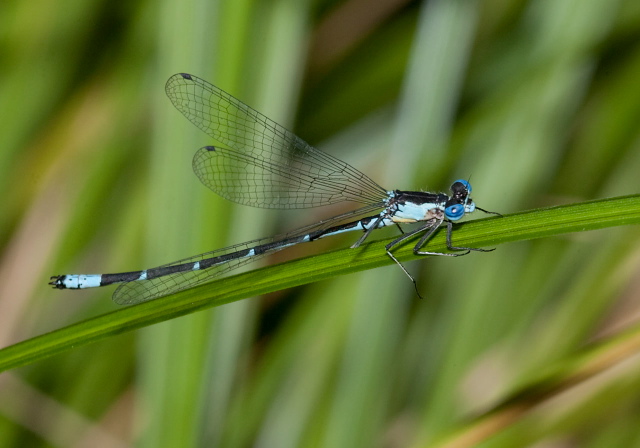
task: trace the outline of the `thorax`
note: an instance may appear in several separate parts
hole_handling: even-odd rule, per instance
[[[436,218],[441,220],[444,213],[445,205],[448,199],[448,195],[423,192],[411,192],[395,190],[389,201],[390,209],[393,213],[391,219],[397,223],[409,223],[428,220]]]

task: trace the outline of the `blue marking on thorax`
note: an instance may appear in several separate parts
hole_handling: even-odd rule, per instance
[[[397,204],[397,210],[392,217],[398,220],[421,221],[432,218],[433,211],[438,210],[444,210],[444,205],[437,203],[423,203],[419,204],[411,202],[406,202]]]

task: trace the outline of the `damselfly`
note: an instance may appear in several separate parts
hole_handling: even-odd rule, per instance
[[[173,105],[195,125],[224,146],[206,146],[198,150],[193,159],[194,172],[203,184],[224,198],[241,204],[265,208],[292,209],[322,206],[347,201],[364,204],[361,208],[301,228],[282,235],[250,241],[194,256],[152,269],[114,274],[77,274],[52,276],[50,284],[59,289],[81,289],[120,283],[113,296],[115,302],[122,305],[139,303],[170,294],[211,280],[215,277],[287,247],[350,231],[362,231],[362,235],[351,247],[356,248],[376,229],[406,223],[424,223],[419,228],[403,234],[385,246],[387,255],[398,264],[415,285],[414,279],[390,250],[415,234],[424,233],[412,250],[418,255],[461,256],[473,251],[485,252],[491,250],[454,246],[451,241],[452,223],[477,209],[487,213],[491,213],[476,206],[470,197],[471,186],[467,180],[457,180],[451,186],[451,195],[412,191],[386,190],[365,175],[341,160],[311,146],[291,132],[222,90],[190,74],[180,73],[170,77],[166,85],[166,92]],[[446,225],[446,240],[448,249],[466,251],[461,253],[440,253],[420,250],[442,224]]]

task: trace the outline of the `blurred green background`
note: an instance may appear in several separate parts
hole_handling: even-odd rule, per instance
[[[354,165],[387,188],[445,191],[453,179],[470,177],[478,206],[501,213],[640,192],[640,3],[636,0],[449,1],[367,0],[330,1],[282,0],[115,2],[88,0],[0,2],[0,197],[0,347],[114,310],[110,288],[92,291],[53,291],[46,284],[52,274],[117,272],[151,267],[231,244],[270,235],[330,216],[337,210],[313,209],[298,213],[258,210],[227,203],[202,186],[190,170],[195,149],[213,143],[174,109],[163,93],[165,80],[175,72],[188,72],[207,79],[323,149]],[[408,264],[427,300],[417,300],[412,285],[397,267],[390,266],[235,303],[101,341],[0,375],[0,446],[69,447],[381,447],[430,446],[509,396],[514,387],[551,366],[569,364],[582,349],[637,322],[640,314],[640,230],[624,227],[501,246],[494,252],[453,259],[429,258]],[[512,421],[502,422],[468,446],[640,446],[640,362],[632,356],[605,374],[547,399]],[[267,259],[269,263],[349,245],[354,240],[346,236],[295,248]]]

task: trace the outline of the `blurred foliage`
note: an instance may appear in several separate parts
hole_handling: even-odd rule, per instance
[[[191,172],[190,159],[197,148],[212,142],[178,114],[163,94],[164,81],[175,72],[190,72],[213,82],[308,140],[356,166],[387,188],[445,190],[453,179],[470,177],[478,206],[501,213],[638,193],[640,145],[640,3],[632,0],[450,1],[335,1],[265,0],[108,3],[88,0],[18,2],[10,0],[0,3],[0,136],[0,189],[3,200],[0,210],[0,335],[3,347],[98,315],[108,324],[112,289],[76,292],[51,291],[45,283],[52,273],[113,272],[151,267],[229,244],[268,235],[329,216],[336,210],[307,210],[301,213],[255,210],[229,204],[204,189]],[[637,343],[639,302],[640,231],[634,225],[499,246],[495,252],[452,259],[430,258],[408,264],[427,300],[418,301],[410,283],[394,265],[244,300],[96,342],[0,375],[0,446],[221,446],[225,447],[526,446],[545,443],[561,446],[631,446],[640,444]],[[269,264],[350,244],[347,236],[291,249],[268,260]]]

